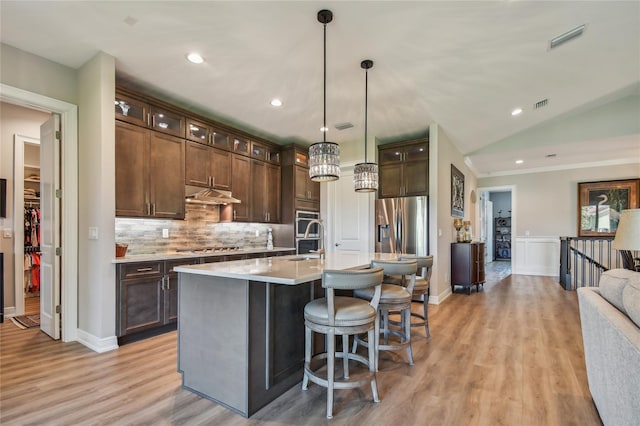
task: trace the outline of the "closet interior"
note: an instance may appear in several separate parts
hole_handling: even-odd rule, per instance
[[[26,314],[30,310],[39,310],[40,282],[40,224],[41,220],[40,201],[40,144],[24,143],[24,150],[24,266],[24,289]]]

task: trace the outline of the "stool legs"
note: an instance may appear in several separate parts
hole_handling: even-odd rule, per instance
[[[352,353],[356,353],[358,344],[363,344],[364,346],[373,350],[375,354],[375,371],[378,371],[379,365],[379,354],[380,350],[397,350],[403,348],[398,345],[389,345],[389,335],[393,334],[399,337],[401,341],[401,345],[406,345],[408,360],[409,365],[414,365],[411,343],[411,312],[410,307],[400,310],[400,330],[390,330],[389,325],[389,310],[384,308],[378,310],[374,327],[374,335],[379,337],[372,340],[369,336],[366,342],[357,336],[354,337],[354,341],[352,347]],[[382,320],[382,328],[379,326]]]
[[[327,335],[327,419],[331,419],[332,417],[333,398],[335,374],[335,334],[330,331]]]
[[[347,379],[349,378],[349,369],[348,360],[349,362],[348,353],[349,353],[348,349],[348,345],[349,335],[342,335],[342,342],[343,362],[343,366],[344,378]]]
[[[377,330],[368,330],[368,340],[371,342],[375,342],[368,349],[369,371],[374,374],[373,378],[371,382],[371,386],[373,397],[374,402],[380,402],[377,389],[377,382],[375,374],[377,370],[377,352],[375,343],[376,339],[375,338]]]
[[[404,324],[405,332],[405,338],[408,343],[407,346],[407,350],[408,360],[410,365],[414,365],[412,353],[411,340],[411,313],[410,308],[402,311],[402,315],[404,320],[405,326]]]
[[[428,321],[428,302],[425,300],[423,304],[424,325],[425,329],[425,334],[427,339],[431,338],[430,333]]]
[[[309,378],[306,370],[310,368],[311,356],[311,344],[312,332],[310,328],[305,326],[305,352],[304,371],[302,387],[303,390],[308,390],[308,384]]]

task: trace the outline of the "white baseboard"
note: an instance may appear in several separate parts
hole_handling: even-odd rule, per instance
[[[437,305],[441,303],[452,294],[450,285],[449,287],[448,285],[443,292],[438,295],[433,295],[429,296],[429,298],[428,303]]]
[[[7,318],[13,317],[17,315],[16,312],[16,308],[14,307],[5,307],[4,310],[4,317]]]
[[[117,336],[113,336],[105,338],[99,338],[81,329],[77,329],[76,336],[78,342],[91,349],[96,352],[100,353],[107,352],[118,348]]]

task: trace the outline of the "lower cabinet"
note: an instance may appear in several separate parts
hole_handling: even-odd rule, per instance
[[[177,294],[178,282],[177,273],[173,271],[174,266],[199,263],[199,258],[175,260],[126,263],[117,265],[116,300],[116,333],[119,338],[145,332],[151,332],[155,329],[160,329],[177,321]]]
[[[483,285],[485,281],[484,254],[485,244],[481,242],[475,243],[451,243],[451,288],[453,293],[455,286],[462,286],[470,294],[472,286],[476,286],[477,291],[480,285]]]
[[[173,270],[176,266],[247,259],[295,254],[295,250],[273,252],[239,253],[220,256],[197,257],[193,258],[158,261],[123,263],[117,265],[116,276],[116,332],[120,344],[125,343],[175,329],[178,315],[178,273]]]

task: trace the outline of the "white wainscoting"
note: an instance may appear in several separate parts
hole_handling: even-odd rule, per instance
[[[513,251],[514,257],[512,261],[512,273],[522,275],[558,276],[559,272],[560,241],[558,237],[514,237],[515,246]]]

